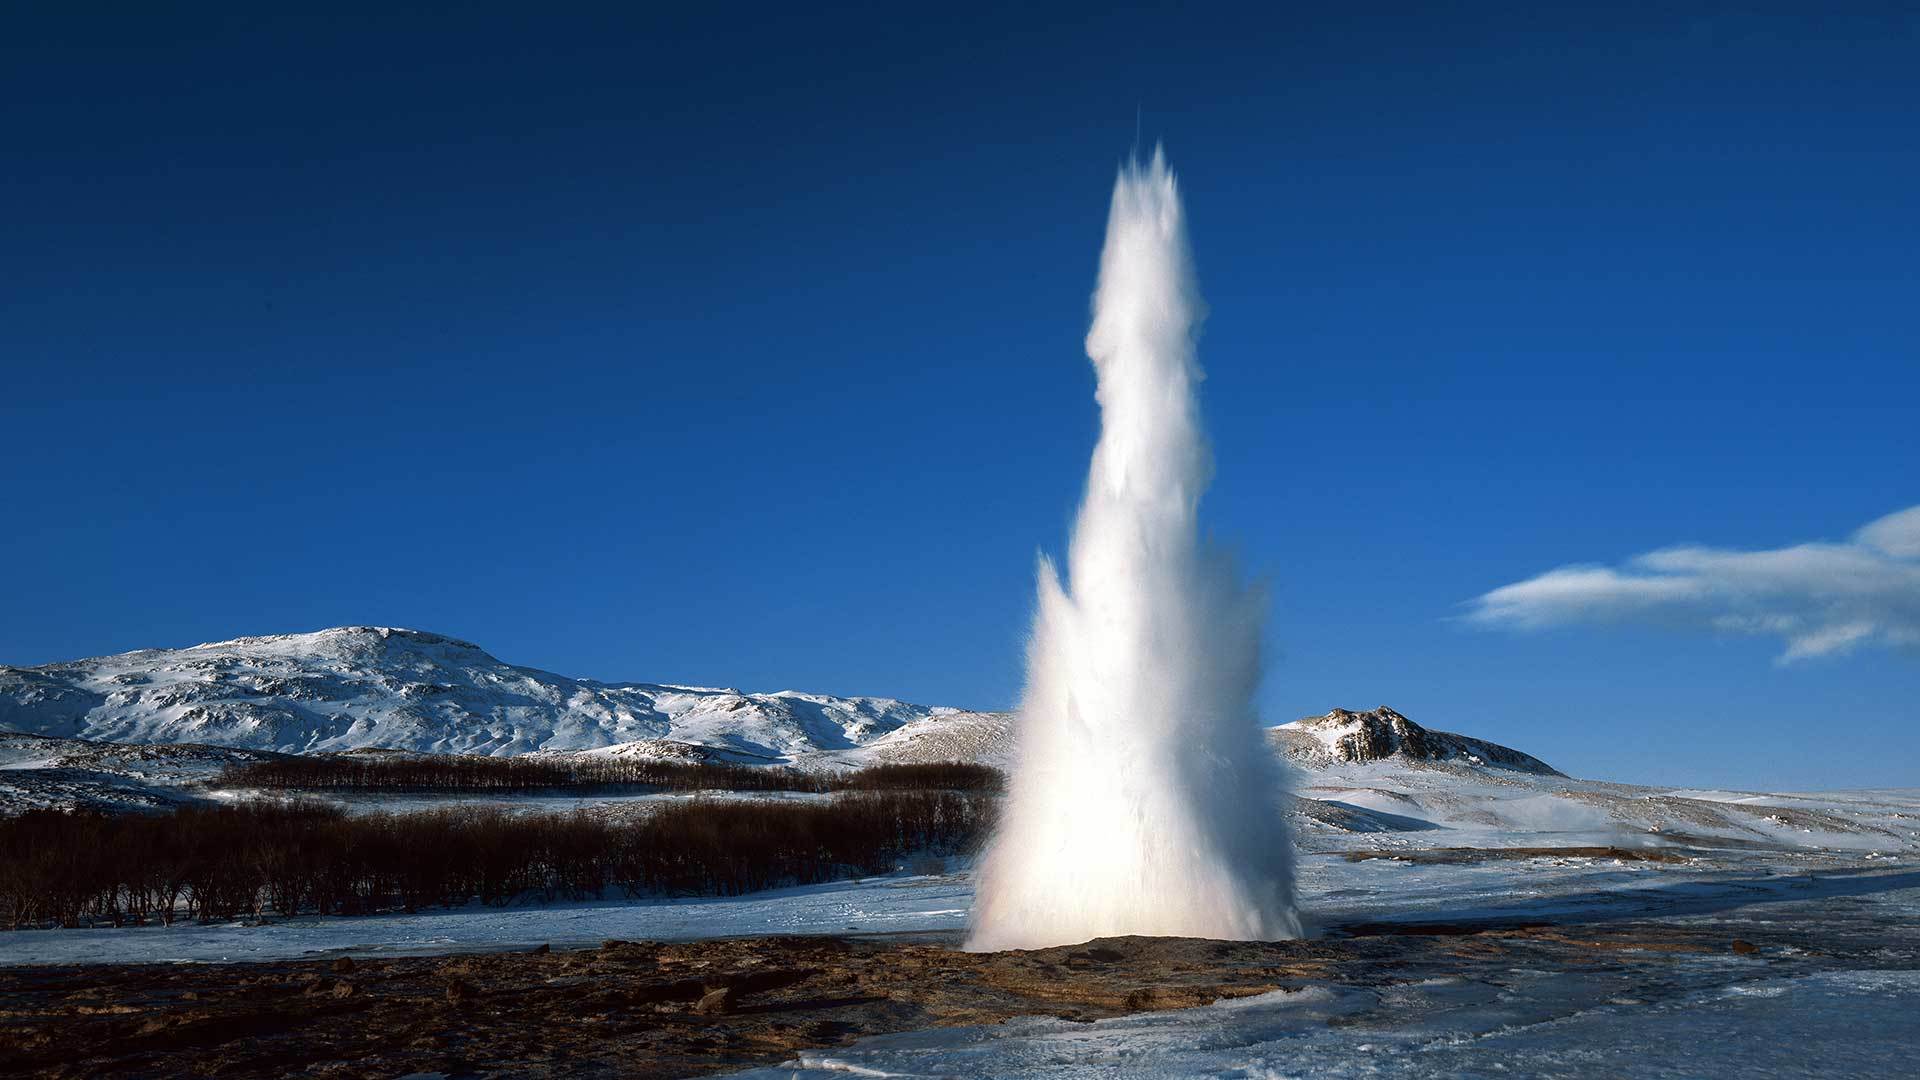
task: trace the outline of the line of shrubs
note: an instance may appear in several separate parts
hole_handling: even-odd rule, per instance
[[[503,793],[541,791],[603,791],[627,789],[827,792],[857,790],[946,790],[991,791],[1000,788],[1001,773],[988,766],[959,762],[879,765],[843,773],[814,773],[791,768],[718,763],[688,763],[638,759],[578,758],[567,759],[408,754],[385,756],[358,755],[293,757],[240,764],[224,769],[216,781],[220,786],[303,791],[425,793]]]
[[[310,802],[185,808],[154,816],[36,811],[0,823],[0,917],[9,928],[171,924],[178,918],[208,922],[280,914],[352,915],[451,906],[600,898],[615,890],[631,895],[723,895],[886,872],[908,856],[958,854],[974,848],[991,827],[994,799],[979,791],[893,790],[850,792],[817,802],[697,800],[664,804],[637,818],[617,819],[588,813],[524,814],[473,808],[359,816]]]

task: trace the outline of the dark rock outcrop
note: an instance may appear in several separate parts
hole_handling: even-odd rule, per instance
[[[1503,769],[1538,775],[1563,776],[1545,762],[1517,750],[1475,738],[1425,728],[1392,709],[1385,706],[1366,712],[1339,709],[1269,729],[1269,738],[1290,757],[1307,764],[1322,764],[1332,761],[1365,762],[1392,759],[1416,762],[1447,762]]]

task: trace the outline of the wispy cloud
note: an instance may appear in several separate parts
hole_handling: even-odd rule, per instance
[[[1678,545],[1637,556],[1617,567],[1597,565],[1568,566],[1495,589],[1471,601],[1470,620],[1481,624],[1526,629],[1581,623],[1649,623],[1780,638],[1786,644],[1780,662],[1839,654],[1868,643],[1920,651],[1920,505],[1869,522],[1844,542],[1812,542],[1777,549],[1749,551]]]

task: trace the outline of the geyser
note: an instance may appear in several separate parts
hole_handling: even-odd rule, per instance
[[[1042,556],[1026,689],[1018,711],[1019,750],[1000,824],[981,863],[969,949],[1039,948],[1122,934],[1271,939],[1299,936],[1281,768],[1264,741],[1252,700],[1259,680],[1265,593],[1242,585],[1228,554],[1200,538],[1196,509],[1213,471],[1194,389],[1201,378],[1194,338],[1205,309],[1198,294],[1176,182],[1157,148],[1150,163],[1123,166],[1114,188],[1087,349],[1096,369],[1102,427],[1068,553],[1068,581]]]

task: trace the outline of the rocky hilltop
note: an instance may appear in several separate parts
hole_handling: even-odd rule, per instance
[[[1342,762],[1361,763],[1391,759],[1412,762],[1447,762],[1496,768],[1544,776],[1564,775],[1544,762],[1525,753],[1490,742],[1461,735],[1427,729],[1387,706],[1359,713],[1341,708],[1269,729],[1270,738],[1290,756],[1308,765]]]

